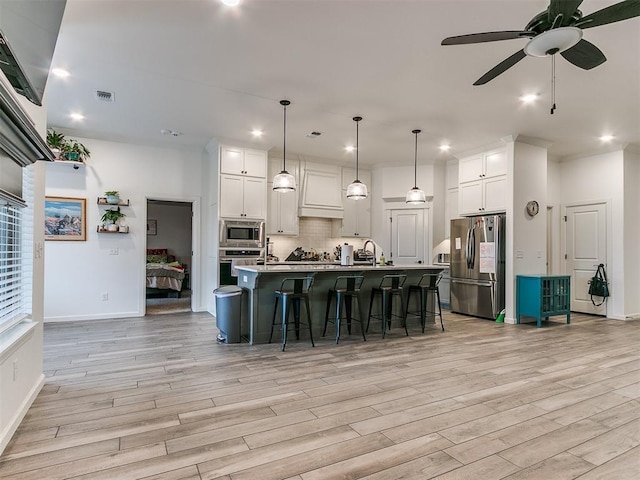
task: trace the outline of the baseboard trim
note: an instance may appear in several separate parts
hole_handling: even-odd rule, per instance
[[[2,453],[10,441],[13,435],[17,429],[45,383],[45,375],[41,374],[29,393],[24,400],[16,413],[12,417],[4,430],[0,434],[0,455]]]
[[[133,312],[110,313],[106,314],[84,315],[69,316],[59,317],[44,317],[44,323],[65,322],[73,321],[94,320],[103,320],[119,318],[141,317],[145,314],[139,311],[135,311]]]

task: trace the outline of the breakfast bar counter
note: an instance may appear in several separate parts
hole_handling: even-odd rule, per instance
[[[361,275],[365,277],[361,288],[362,312],[365,317],[368,312],[371,289],[378,286],[383,276],[389,274],[407,274],[406,286],[418,283],[423,273],[438,273],[443,270],[443,266],[427,265],[414,265],[408,266],[360,264],[351,266],[345,266],[333,264],[317,263],[313,264],[276,264],[237,266],[238,276],[238,285],[245,290],[246,306],[243,310],[243,319],[241,331],[242,336],[247,338],[250,344],[268,343],[275,302],[274,292],[279,289],[284,278],[314,276],[313,285],[309,294],[314,339],[320,339],[324,326],[327,291],[333,287],[337,277],[343,275]],[[280,330],[277,328],[272,342],[280,343]],[[351,335],[361,335],[356,323]],[[302,341],[307,333],[303,328],[300,333]],[[302,313],[302,321],[306,323],[306,315]],[[333,326],[332,330],[326,334],[333,337]],[[380,329],[376,326],[375,333]],[[366,317],[363,322],[366,326]]]

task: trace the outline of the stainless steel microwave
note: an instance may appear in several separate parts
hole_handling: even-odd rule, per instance
[[[264,248],[265,237],[264,236],[264,221],[245,221],[222,219],[220,222],[220,247],[239,247]]]

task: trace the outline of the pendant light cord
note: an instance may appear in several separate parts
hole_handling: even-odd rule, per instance
[[[551,80],[552,94],[552,106],[550,110],[550,114],[553,115],[555,110],[556,110],[555,95],[556,86],[555,85],[555,79],[556,75],[555,70],[555,54],[551,55],[552,61],[552,76]]]
[[[416,130],[415,135],[415,144],[414,163],[414,189],[417,189],[417,139],[418,133]]]
[[[356,120],[356,181],[360,180],[359,179],[359,120]]]
[[[287,105],[285,104],[283,105],[284,109],[284,113],[283,130],[283,171],[286,171],[286,115]]]

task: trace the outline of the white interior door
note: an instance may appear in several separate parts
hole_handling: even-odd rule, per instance
[[[606,203],[566,207],[566,270],[571,276],[571,310],[585,313],[606,315],[606,304],[596,308],[592,303],[588,291],[589,287],[588,282],[595,272],[598,264],[602,263],[606,265]]]
[[[411,265],[430,262],[426,261],[425,250],[425,209],[407,209],[405,210],[391,210],[391,243],[392,251],[390,256],[395,265]]]

